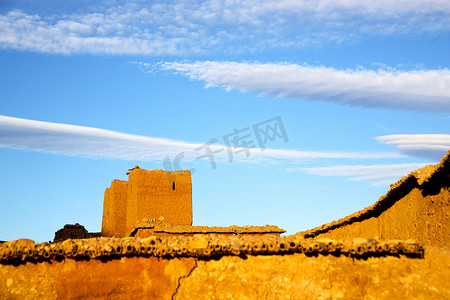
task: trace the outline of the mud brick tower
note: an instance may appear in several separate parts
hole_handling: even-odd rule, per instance
[[[111,237],[114,236],[119,237],[123,237],[127,236],[126,223],[127,201],[128,185],[128,181],[117,180],[113,180],[110,187],[105,190],[103,209],[102,228],[102,235]]]
[[[162,217],[171,224],[176,225],[192,225],[192,194],[191,175],[189,170],[172,172],[160,170],[149,171],[136,167],[130,172],[128,181],[115,180],[111,183],[111,187],[106,189],[104,200],[102,227],[102,236],[108,236],[125,237],[133,230],[138,220],[145,218],[149,219]]]

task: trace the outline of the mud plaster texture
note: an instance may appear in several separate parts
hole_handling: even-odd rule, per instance
[[[102,228],[102,236],[114,236],[123,237],[127,235],[126,228],[126,214],[127,202],[128,182],[120,180],[113,180],[110,187],[105,190],[103,209]]]
[[[377,236],[384,240],[401,239],[414,239],[423,245],[436,246],[450,246],[450,212],[449,207],[450,193],[448,189],[443,189],[438,195],[423,197],[420,190],[414,189],[399,201],[395,202],[393,206],[379,216],[371,218],[342,227],[340,227],[325,233],[316,235],[317,238],[327,237],[333,239],[349,239],[357,236],[360,237],[372,238]]]
[[[446,247],[450,246],[450,151],[438,165],[430,165],[409,174],[393,185],[387,194],[383,196],[372,206],[344,218],[298,234],[307,237],[341,239],[351,239],[355,237],[378,238],[386,240],[401,239],[413,239],[422,245],[429,246],[439,246]]]
[[[65,259],[61,261],[30,263],[19,265],[0,265],[0,299],[7,299],[133,299],[304,299],[398,299],[407,297],[413,299],[450,299],[450,253],[449,249],[427,248],[424,259],[389,256],[360,259],[343,256],[324,255],[308,256],[304,254],[246,256],[225,256],[220,258],[206,260],[190,257],[166,259],[153,257],[124,257],[110,261]]]
[[[450,299],[450,251],[429,249],[426,254],[426,259],[412,259],[392,257],[370,258],[366,260],[346,257],[323,256],[311,257],[301,254],[274,256],[249,256],[245,259],[231,256],[224,257],[218,260],[200,261],[190,276],[181,280],[175,299],[357,299],[398,299],[406,297],[412,299]]]
[[[129,178],[127,182],[118,180],[114,180],[109,188],[105,192],[104,206],[102,226],[102,232],[103,236],[108,236],[125,237],[133,230],[138,220],[145,218],[150,219],[164,217],[165,220],[174,225],[191,225],[193,217],[192,214],[192,194],[191,175],[189,170],[171,172],[160,170],[156,170],[150,171],[138,168],[134,168],[129,174]]]
[[[153,257],[149,258],[135,257],[128,258],[123,257],[120,259],[103,262],[99,260],[81,261],[66,259],[60,262],[54,261],[50,262],[32,263],[28,262],[24,265],[14,266],[0,265],[0,299],[6,299],[146,299],[171,299],[179,284],[179,280],[189,274],[195,266],[195,258],[173,259],[164,259]]]

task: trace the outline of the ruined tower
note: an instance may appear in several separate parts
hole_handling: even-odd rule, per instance
[[[170,223],[174,225],[192,225],[192,194],[191,175],[189,170],[172,172],[160,170],[151,171],[138,168],[134,168],[129,174],[128,181],[115,180],[111,183],[111,187],[105,190],[102,226],[102,236],[108,236],[125,237],[133,230],[137,220],[145,218],[149,219],[163,217]]]
[[[103,210],[102,227],[102,236],[110,236],[123,237],[127,236],[126,227],[127,191],[128,193],[128,182],[120,180],[113,180],[110,187],[105,190]]]

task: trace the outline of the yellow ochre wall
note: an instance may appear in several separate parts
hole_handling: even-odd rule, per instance
[[[400,239],[404,240],[413,239],[423,245],[439,247],[450,247],[450,152],[436,165],[428,165],[411,173],[392,185],[390,190],[373,205],[363,210],[341,219],[298,234],[308,237],[339,239],[351,239],[357,237],[371,238],[378,237],[385,240]]]
[[[401,239],[405,240],[409,239],[413,239],[423,245],[445,247],[450,245],[450,219],[449,208],[450,192],[448,188],[442,188],[439,194],[435,195],[423,196],[418,188],[411,191],[408,195],[395,202],[395,204],[379,216],[366,219],[360,222],[355,222],[315,236],[316,238],[349,239],[356,237],[364,237],[369,238],[378,237],[384,240]]]
[[[168,172],[170,171],[156,170],[152,171],[136,168],[129,173],[129,181],[114,180],[109,188],[105,192],[102,231],[102,236],[108,236],[125,237],[133,230],[137,221],[144,218],[149,219],[163,217],[170,223],[176,225],[192,225],[192,194],[191,175],[189,170]]]
[[[103,209],[102,228],[102,236],[108,236],[124,237],[127,235],[125,226],[126,222],[127,193],[128,185],[128,181],[116,180],[112,180],[111,187],[106,189],[105,192]]]

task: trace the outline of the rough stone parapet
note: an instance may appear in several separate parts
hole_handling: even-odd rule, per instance
[[[236,225],[224,227],[214,226],[197,226],[175,225],[168,223],[163,217],[158,219],[143,219],[136,222],[136,227],[130,234],[130,236],[135,236],[138,231],[142,230],[151,229],[153,233],[163,233],[175,235],[190,234],[255,234],[278,234],[285,233],[286,231],[274,225],[256,226],[236,226]]]
[[[7,242],[0,245],[0,263],[9,263],[24,261],[47,260],[70,258],[84,259],[89,258],[118,258],[128,256],[185,257],[193,257],[206,258],[230,255],[269,255],[303,253],[310,255],[323,254],[343,255],[357,257],[396,255],[402,254],[411,257],[423,257],[424,248],[412,240],[404,241],[381,241],[374,239],[366,239],[358,238],[351,241],[339,241],[328,239],[305,239],[294,236],[276,237],[230,236],[214,235],[210,236],[200,235],[189,237],[182,236],[175,237],[123,238],[96,238],[92,239],[68,240],[58,243],[41,243],[37,244],[29,240],[22,240]]]

